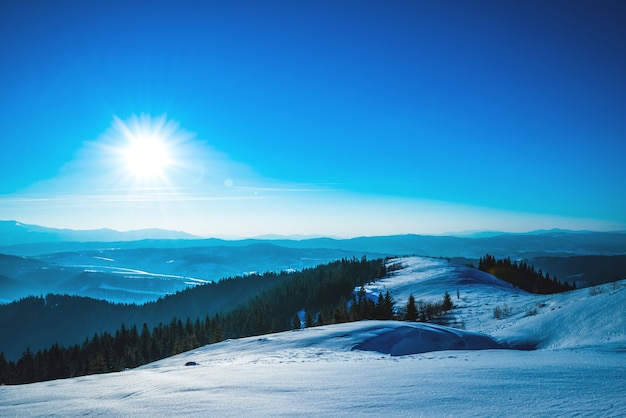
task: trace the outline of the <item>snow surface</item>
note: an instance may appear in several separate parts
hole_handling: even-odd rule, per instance
[[[399,260],[406,268],[367,287],[373,293],[388,289],[399,305],[412,294],[419,300],[440,300],[445,290],[449,291],[456,306],[453,310],[457,323],[462,323],[468,331],[437,326],[393,321],[363,321],[226,341],[194,350],[129,371],[26,385],[0,387],[0,416],[96,415],[115,416],[162,416],[181,415],[204,416],[378,416],[385,414],[396,416],[626,416],[626,281],[591,290],[584,289],[557,295],[534,295],[515,289],[486,274],[440,260],[407,258]],[[529,342],[540,349],[528,351],[493,348]],[[500,320],[493,318],[493,307],[508,305],[512,314]]]

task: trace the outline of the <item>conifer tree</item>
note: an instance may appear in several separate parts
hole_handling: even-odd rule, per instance
[[[453,303],[451,298],[448,292],[446,291],[444,295],[443,303],[442,307],[443,311],[448,311],[453,308]]]
[[[318,315],[316,324],[317,326],[321,326],[326,324],[325,322],[325,318],[322,312],[321,311]]]
[[[418,317],[418,311],[415,300],[414,296],[411,294],[409,297],[406,308],[406,320],[411,321],[416,321]]]
[[[374,318],[378,320],[386,319],[384,317],[384,309],[385,311],[384,304],[384,298],[382,292],[380,292],[378,298],[375,308],[375,313]]]
[[[394,303],[389,291],[388,290],[385,294],[384,300],[383,311],[383,319],[389,320],[393,319],[394,315]]]
[[[292,320],[293,326],[292,324],[292,329],[298,330],[301,329],[301,322],[300,317],[298,312],[297,311]]]

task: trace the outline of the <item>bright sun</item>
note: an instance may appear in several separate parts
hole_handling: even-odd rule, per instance
[[[137,177],[147,179],[162,177],[166,168],[171,164],[167,145],[162,138],[155,136],[142,136],[131,137],[127,148],[123,152],[127,169]]]
[[[138,117],[133,115],[127,122],[115,117],[114,126],[118,143],[113,148],[118,157],[118,163],[126,174],[131,176],[136,184],[141,183],[154,185],[168,181],[168,171],[176,165],[176,158],[177,148],[185,139],[175,122],[168,121],[165,116],[154,117],[143,114]]]

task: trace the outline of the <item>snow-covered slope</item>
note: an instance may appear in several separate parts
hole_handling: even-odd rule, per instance
[[[126,372],[0,388],[0,416],[88,415],[137,416],[193,415],[198,416],[379,416],[384,414],[407,416],[626,416],[626,281],[594,290],[582,289],[564,294],[536,296],[514,289],[488,275],[440,260],[409,258],[399,260],[406,268],[368,287],[372,293],[387,289],[400,304],[412,293],[418,300],[440,299],[447,289],[457,306],[453,311],[458,323],[464,323],[467,331],[394,321],[364,321],[227,341],[198,349]],[[511,342],[537,342],[539,350],[531,351],[492,349]],[[502,319],[494,319],[493,308],[507,304],[511,314]],[[420,352],[437,344],[440,351]]]
[[[444,260],[415,257],[390,260],[390,264],[400,263],[404,269],[392,273],[387,277],[367,286],[366,291],[375,294],[389,290],[399,308],[404,306],[412,293],[417,300],[440,301],[447,290],[450,294],[454,305],[452,323],[465,329],[484,333],[515,345],[535,345],[539,348],[579,347],[593,345],[611,345],[626,348],[626,280],[554,295],[535,295],[519,289],[486,273],[468,267],[456,265]],[[496,307],[502,312],[500,320],[493,317]]]

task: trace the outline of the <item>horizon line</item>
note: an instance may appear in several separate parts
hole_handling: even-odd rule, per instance
[[[625,229],[602,230],[583,229],[579,230],[558,228],[544,229],[536,229],[516,232],[484,229],[486,230],[479,230],[452,231],[441,233],[424,233],[412,232],[377,235],[357,235],[345,237],[335,235],[313,234],[284,234],[270,233],[250,236],[228,235],[201,236],[187,231],[157,227],[123,230],[106,227],[85,229],[78,229],[63,227],[52,227],[43,225],[26,223],[11,219],[0,220],[0,223],[13,223],[18,226],[34,227],[59,231],[83,233],[106,231],[121,234],[139,233],[153,231],[175,233],[189,235],[189,237],[173,238],[142,238],[137,240],[164,240],[197,241],[213,239],[228,241],[256,240],[275,241],[283,240],[296,241],[302,241],[319,239],[346,240],[365,238],[404,236],[412,235],[417,236],[469,238],[485,238],[502,235],[527,235],[558,232],[569,233],[626,233]],[[38,231],[45,234],[45,231]]]

